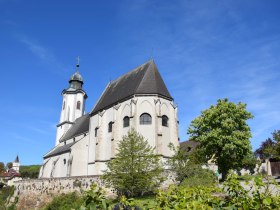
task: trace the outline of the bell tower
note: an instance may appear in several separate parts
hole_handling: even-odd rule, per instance
[[[18,155],[17,154],[15,161],[14,160],[12,168],[18,173],[19,173],[20,164]]]
[[[60,120],[57,126],[56,145],[60,144],[59,143],[60,138],[67,132],[72,125],[76,119],[84,115],[85,109],[85,102],[87,98],[87,94],[86,93],[83,89],[83,79],[79,72],[79,57],[78,60],[76,67],[76,71],[70,78],[69,82],[69,86],[68,88],[63,90],[62,93],[63,100],[62,103],[62,107],[61,111]]]

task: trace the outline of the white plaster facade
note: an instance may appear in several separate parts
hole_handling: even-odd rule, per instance
[[[75,91],[64,91],[63,96],[62,109],[59,123],[57,129],[56,147],[54,148],[44,156],[44,162],[39,177],[43,178],[56,177],[86,176],[91,175],[101,175],[106,168],[106,162],[115,156],[118,143],[122,138],[130,129],[134,129],[148,140],[149,144],[155,148],[155,152],[165,158],[171,157],[173,155],[168,146],[172,142],[175,146],[179,146],[178,135],[178,125],[177,108],[157,70],[153,61],[149,61],[132,71],[116,80],[112,85],[116,85],[113,89],[112,96],[108,96],[111,82],[106,88],[98,102],[95,106],[90,114],[84,116],[86,94],[83,90]],[[126,92],[121,92],[116,88],[118,84],[126,84],[131,87],[135,81],[129,81],[140,74],[138,80],[140,89],[143,82],[145,86],[141,90],[145,94],[139,94],[137,89],[130,95],[124,99],[110,103],[104,108],[97,109],[102,100],[113,98],[117,95],[126,94]],[[145,113],[151,117],[151,124],[140,124],[140,116]],[[81,101],[81,109],[77,111],[77,101]],[[124,125],[124,118],[129,118],[129,125]],[[155,80],[149,81],[153,75],[156,75]],[[152,92],[161,88],[165,91]],[[111,123],[111,129],[108,128]],[[163,116],[165,121],[163,123]],[[145,88],[150,85],[151,87]]]
[[[19,173],[20,167],[19,157],[17,156],[14,162],[13,163],[12,169],[16,171],[18,173]]]
[[[168,146],[170,142],[177,146],[178,146],[178,141],[177,108],[172,102],[157,96],[136,96],[133,98],[118,104],[102,112],[91,117],[90,120],[89,151],[95,151],[89,155],[89,174],[95,174],[97,175],[102,174],[102,170],[106,170],[106,162],[115,156],[118,143],[129,130],[133,128],[147,139],[150,145],[155,148],[155,152],[165,157],[171,157],[172,153]],[[152,119],[152,123],[147,125],[140,125],[140,116],[144,113],[148,113]],[[162,115],[168,116],[168,127],[162,126]],[[125,117],[129,117],[129,127],[123,127],[123,121]],[[108,126],[110,122],[113,122],[112,132],[108,132]],[[95,134],[95,129],[98,129],[96,137]]]

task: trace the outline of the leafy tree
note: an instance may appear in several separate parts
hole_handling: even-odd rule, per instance
[[[19,172],[20,172],[22,177],[25,178],[38,178],[41,165],[31,165],[27,166],[21,166]]]
[[[167,164],[170,168],[176,175],[176,180],[180,183],[189,175],[187,174],[190,170],[189,169],[190,162],[189,164],[189,155],[186,151],[185,148],[179,148],[181,147],[175,148],[176,147],[172,144],[170,144],[169,147],[174,153],[174,155],[168,160]]]
[[[4,172],[5,170],[5,164],[2,162],[0,162],[0,174]]]
[[[275,158],[279,159],[280,157],[280,130],[277,130],[272,133],[272,138],[269,138],[262,142],[260,147],[255,151],[255,155],[261,158],[262,159],[271,158]]]
[[[13,167],[13,163],[12,162],[8,162],[6,165],[7,168],[10,169]]]
[[[242,161],[242,165],[241,163],[242,168],[240,168],[239,171],[243,168],[244,169],[251,171],[250,172],[250,174],[254,174],[255,173],[255,169],[257,164],[259,165],[260,163],[256,158],[254,154],[251,151]]]
[[[259,157],[260,159],[264,159],[269,158],[276,152],[274,150],[275,146],[275,142],[270,138],[267,139],[261,143],[261,146],[255,151],[255,155]]]
[[[277,130],[272,133],[273,139],[274,140],[276,144],[275,145],[275,154],[276,158],[280,159],[278,158],[280,158],[280,130]]]
[[[116,189],[119,195],[125,195],[129,197],[137,196],[155,190],[163,179],[162,174],[163,170],[162,166],[160,162],[160,157],[154,154],[154,150],[143,137],[134,130],[131,130],[118,144],[117,154],[114,159],[113,159],[107,163],[108,168],[102,177],[108,185]]]
[[[175,148],[173,144],[169,145],[170,149],[174,152],[174,154],[167,162],[167,164],[170,168],[176,175],[176,182],[177,180],[180,184],[181,183],[187,178],[195,177],[197,174],[202,173],[204,172],[202,168],[202,163],[206,162],[205,158],[201,155],[200,151],[199,151],[195,149],[194,150],[190,152],[187,148],[183,146]]]
[[[190,134],[190,140],[200,142],[199,147],[204,154],[207,160],[212,160],[218,166],[224,180],[230,169],[237,169],[242,167],[242,161],[251,151],[250,139],[251,135],[250,129],[246,122],[246,120],[253,118],[252,114],[246,110],[246,105],[241,103],[235,104],[227,100],[229,99],[221,99],[223,100],[218,100],[215,106],[212,105],[209,109],[202,111],[201,115],[192,121],[190,126],[188,129],[188,134]]]

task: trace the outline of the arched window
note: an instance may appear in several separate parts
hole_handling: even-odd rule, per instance
[[[77,103],[77,109],[80,110],[81,106],[81,102],[79,100]]]
[[[95,130],[95,137],[97,137],[98,133],[98,127],[96,127]]]
[[[109,133],[112,132],[113,122],[109,122],[108,127],[108,131]]]
[[[63,103],[63,111],[65,108],[65,100]]]
[[[163,115],[162,118],[162,126],[168,127],[168,120],[169,120],[167,116],[165,115]]]
[[[140,124],[143,125],[151,124],[152,122],[152,120],[151,115],[150,115],[147,113],[143,113],[140,117]]]
[[[129,127],[130,122],[128,121],[130,120],[128,116],[125,116],[123,119],[123,127]]]

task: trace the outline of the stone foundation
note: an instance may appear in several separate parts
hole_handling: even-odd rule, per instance
[[[17,201],[17,209],[22,210],[28,210],[39,209],[44,206],[48,203],[56,196],[69,193],[74,192],[81,194],[85,191],[90,189],[91,185],[95,183],[100,187],[104,189],[108,197],[114,197],[115,195],[112,189],[105,188],[104,182],[100,178],[100,176],[79,176],[75,177],[52,178],[30,179],[26,179],[19,181],[14,182],[15,189],[14,194],[12,198],[10,198],[10,204]],[[174,174],[169,171],[164,171],[164,177],[166,177],[166,181],[162,183],[161,188],[163,189],[167,188],[170,184],[174,183]]]
[[[49,203],[54,197],[58,195],[65,194],[73,192],[81,193],[89,189],[92,184],[95,183],[99,186],[106,190],[108,196],[113,195],[112,190],[104,188],[104,183],[100,180],[99,176],[83,176],[81,177],[67,177],[63,178],[33,179],[27,179],[15,182],[14,184],[15,188],[14,196],[10,199],[10,203],[18,200],[17,205],[17,209],[24,210],[39,209],[47,203]]]

